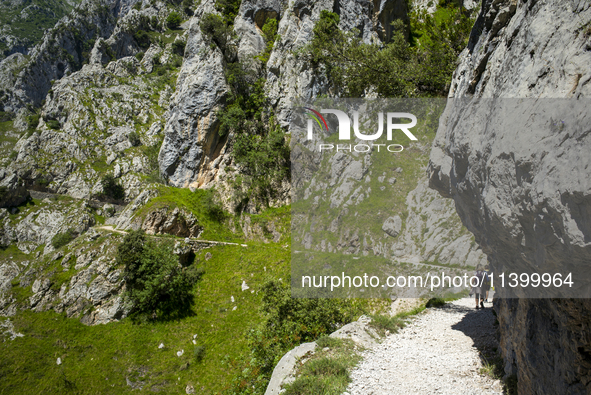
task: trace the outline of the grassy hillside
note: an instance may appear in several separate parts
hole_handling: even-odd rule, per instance
[[[23,333],[22,337],[0,343],[0,352],[3,356],[0,361],[0,393],[46,394],[51,393],[112,394],[131,393],[132,389],[127,380],[143,388],[171,394],[184,393],[186,385],[192,385],[198,393],[220,393],[244,367],[242,356],[248,353],[246,331],[263,321],[263,314],[258,311],[261,300],[260,288],[267,279],[287,278],[289,270],[289,237],[277,243],[249,242],[249,247],[231,246],[218,246],[202,251],[196,258],[196,263],[206,272],[194,288],[195,303],[192,316],[178,321],[134,323],[130,318],[114,323],[89,327],[52,311],[40,313],[23,311],[11,318],[17,332]],[[202,360],[198,361],[194,352],[204,346]],[[242,281],[246,281],[250,289],[241,292]],[[2,255],[14,254],[13,248],[2,251]],[[211,253],[211,259],[205,260],[205,253]],[[61,366],[56,363],[58,356],[62,361]],[[178,358],[177,350],[185,353]],[[165,348],[157,348],[161,342]]]

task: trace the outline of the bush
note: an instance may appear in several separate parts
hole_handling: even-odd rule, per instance
[[[132,146],[137,146],[141,145],[141,141],[139,136],[137,132],[133,131],[128,135],[128,139]]]
[[[226,215],[224,211],[222,206],[215,201],[215,193],[212,189],[208,190],[204,198],[204,205],[207,211],[208,216],[214,221],[221,222],[225,219]]]
[[[173,30],[178,28],[182,22],[182,19],[179,13],[175,11],[174,11],[170,13],[166,19],[166,24],[169,29],[173,29]]]
[[[185,49],[186,45],[186,42],[184,41],[174,41],[172,45],[172,49],[174,53],[178,54],[180,56],[184,56]]]
[[[140,1],[138,1],[132,8],[135,10],[139,11],[141,10],[142,2]]]
[[[194,14],[193,7],[194,3],[193,0],[183,0],[181,4],[184,12],[188,15],[191,16]]]
[[[28,129],[36,129],[39,123],[40,119],[40,115],[38,114],[32,114],[34,115],[27,116],[27,125]]]
[[[192,288],[194,284],[200,277],[202,273],[194,267],[184,268],[180,265],[178,256],[173,253],[173,247],[171,242],[159,243],[147,239],[145,233],[141,230],[131,232],[125,236],[124,241],[118,246],[117,263],[124,266],[124,278],[126,286],[126,296],[132,305],[132,315],[136,317],[163,318],[179,318],[188,315],[193,302]]]
[[[278,27],[278,21],[274,18],[269,18],[265,23],[262,28],[263,37],[266,44],[266,48],[262,54],[257,56],[258,59],[262,61],[265,65],[268,61],[275,42],[279,37],[277,33]]]
[[[146,32],[142,30],[138,30],[133,36],[135,40],[140,48],[146,49],[150,46],[151,42],[150,38],[147,32]]]
[[[214,43],[218,46],[224,55],[229,59],[228,48],[228,42],[233,38],[233,31],[231,27],[227,26],[219,15],[209,13],[203,16],[200,23],[200,27],[205,39]]]
[[[48,127],[55,130],[59,130],[60,129],[60,125],[59,121],[52,119],[48,120],[47,119],[46,123]]]
[[[461,9],[453,7],[454,1],[443,1],[450,6],[435,16],[416,12],[411,15],[410,25],[410,43],[408,38],[409,26],[399,19],[392,22],[392,35],[385,45],[364,43],[356,32],[344,32],[338,28],[339,18],[338,14],[323,10],[320,19],[314,28],[314,37],[310,45],[299,53],[309,58],[314,67],[322,66],[328,76],[333,88],[343,97],[363,97],[370,91],[381,97],[402,97],[441,96],[446,95],[459,53],[465,48],[473,22]]]
[[[220,126],[218,132],[220,136],[224,136],[230,132],[239,132],[244,126],[246,119],[246,115],[238,103],[233,104],[228,106],[225,110],[220,112],[218,116],[220,120]]]
[[[249,346],[251,350],[250,365],[235,382],[234,393],[243,393],[246,389],[259,388],[263,393],[274,368],[281,357],[290,349],[304,342],[312,341],[322,336],[333,332],[343,325],[352,321],[360,312],[350,300],[322,298],[292,298],[289,281],[285,282],[270,280],[261,287],[262,299],[261,310],[266,316],[264,322],[258,327],[249,332]]]
[[[392,333],[396,333],[400,329],[405,326],[405,322],[397,316],[373,315],[371,315],[372,320],[370,326],[377,330],[380,334],[384,335],[386,331]]]
[[[66,245],[75,239],[76,235],[75,231],[73,229],[69,229],[65,232],[56,234],[52,239],[51,242],[52,246],[56,249],[58,249]]]
[[[437,307],[435,308],[442,307],[446,304],[446,301],[444,299],[440,298],[432,298],[428,300],[425,307],[428,308]]]
[[[145,52],[141,51],[139,52],[135,55],[135,56],[137,60],[141,62],[144,56]]]
[[[233,25],[236,16],[237,16],[241,2],[241,0],[216,0],[216,10],[222,14],[224,23],[228,25]]]
[[[203,359],[205,355],[205,346],[201,345],[200,346],[196,346],[193,351],[193,355],[196,362],[201,362]]]
[[[150,19],[150,26],[153,30],[157,30],[159,28],[159,24],[160,24],[159,20],[157,16],[152,16]]]
[[[125,196],[125,191],[123,187],[118,183],[112,175],[105,175],[101,181],[103,189],[103,194],[108,197],[118,200],[122,200]]]
[[[0,122],[4,122],[12,120],[14,118],[14,114],[9,112],[0,111]],[[0,98],[2,95],[0,91],[0,93]],[[28,118],[31,116],[27,117]]]
[[[310,360],[301,367],[301,372],[298,378],[294,381],[286,386],[285,395],[329,394],[340,394],[345,391],[350,380],[350,378],[345,361],[328,357],[321,357],[323,358]]]

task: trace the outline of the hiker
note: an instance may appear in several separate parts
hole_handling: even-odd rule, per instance
[[[490,272],[488,264],[485,268],[483,283],[483,287],[482,287],[485,294],[485,297],[484,302],[488,303],[488,299],[489,293],[491,287]]]
[[[478,284],[474,287],[473,287],[471,292],[475,295],[476,309],[485,308],[484,303],[483,305],[484,297],[483,286],[485,273],[483,269],[482,265],[479,264],[476,269],[475,276],[478,280]]]

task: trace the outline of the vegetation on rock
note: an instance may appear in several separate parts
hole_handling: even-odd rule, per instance
[[[171,252],[173,248],[171,242],[156,242],[148,239],[143,231],[132,231],[126,235],[122,243],[118,246],[117,255],[117,263],[124,267],[124,276],[126,287],[126,294],[133,307],[132,312],[136,317],[143,315],[153,319],[158,318],[177,318],[185,316],[190,313],[193,302],[192,288],[201,275],[201,271],[192,266],[183,268],[180,264],[178,256]]]

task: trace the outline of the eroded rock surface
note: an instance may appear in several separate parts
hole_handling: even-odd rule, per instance
[[[528,128],[525,132],[501,126],[507,110],[507,98],[531,98],[530,111],[544,104],[544,98],[572,98],[582,100],[591,96],[591,42],[587,27],[591,20],[591,4],[587,2],[515,1],[483,1],[482,9],[452,82],[451,100],[441,118],[429,165],[430,184],[444,196],[453,197],[462,221],[475,236],[476,241],[488,255],[494,272],[510,269],[517,272],[588,267],[591,254],[591,217],[591,183],[588,176],[590,161],[585,148],[591,145],[587,112],[572,105],[561,109],[558,101],[553,110],[571,115],[561,123]],[[590,330],[591,303],[587,300],[568,300],[500,299],[496,304],[500,325],[501,345],[506,375],[517,375],[519,393],[588,393],[591,387]]]

